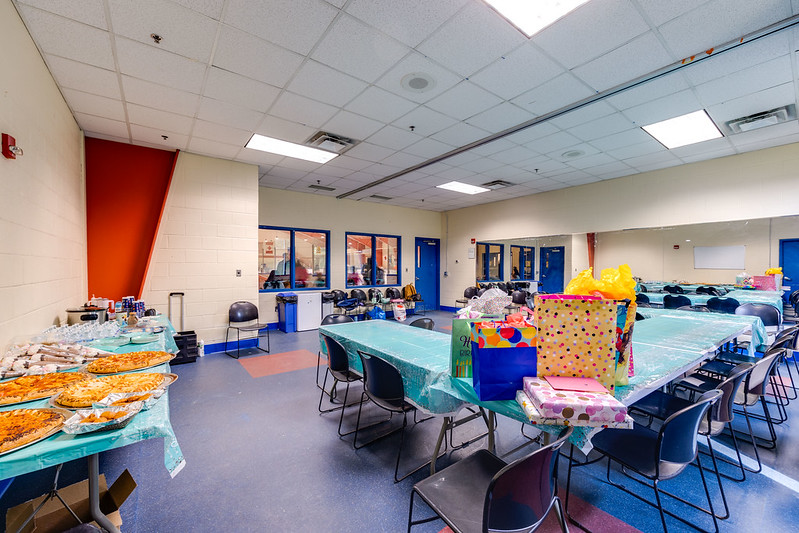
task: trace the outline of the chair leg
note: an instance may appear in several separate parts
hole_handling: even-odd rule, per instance
[[[412,520],[413,512],[414,497],[417,491],[413,490],[411,492],[409,511],[408,525],[407,532],[410,533],[412,526],[430,522],[435,520],[439,520],[441,518],[437,515],[433,516],[414,521]]]
[[[569,533],[568,526],[566,522],[565,515],[562,503],[559,497],[555,495],[553,505],[555,509],[557,517],[562,533]]]
[[[718,516],[714,514],[714,518],[722,519],[726,519],[730,517],[730,513],[723,486],[721,477],[710,437],[707,435],[707,442],[710,453],[710,455],[713,465],[713,469],[715,473],[721,496],[724,507],[725,513],[723,516]],[[700,469],[702,468],[699,457],[697,455],[697,463]],[[708,493],[708,500],[710,503],[710,497]],[[702,474],[703,480],[705,476]],[[711,505],[711,511],[712,509],[712,503]]]
[[[709,506],[710,514],[714,524],[715,533],[719,533],[719,528],[717,518],[717,516],[714,511],[712,501],[707,484],[704,474],[704,470],[701,464],[701,460],[698,454],[696,459],[699,466],[699,470],[703,485],[705,491]],[[721,488],[721,482],[719,478],[719,484]],[[729,517],[729,511],[726,516]],[[725,508],[726,506],[726,498],[725,500]],[[722,496],[723,494],[723,488],[722,490]]]
[[[667,532],[667,527],[665,519],[664,509],[663,509],[658,488],[658,480],[654,480],[653,487],[656,499],[657,506],[663,527],[665,533]],[[610,459],[608,465],[608,480],[610,480],[609,476],[610,466]]]
[[[236,355],[231,354],[228,350],[228,339],[230,328],[229,326],[226,330],[225,345],[225,354],[235,359],[239,359],[238,351],[238,347]],[[238,329],[237,332],[238,334]]]

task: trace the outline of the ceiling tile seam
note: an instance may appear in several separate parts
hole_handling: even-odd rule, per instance
[[[344,198],[427,166],[440,162],[467,151],[536,125],[549,121],[557,117],[599,101],[680,70],[688,66],[697,64],[713,56],[709,53],[702,55],[697,52],[698,58],[689,60],[685,58],[603,91],[597,92],[593,95],[502,131],[477,140],[386,177],[344,194],[336,196],[340,199]],[[761,39],[799,24],[799,15],[794,15],[736,39],[718,45],[710,49],[717,55]]]
[[[115,34],[113,28],[113,23],[111,18],[110,7],[107,0],[103,0],[103,7],[107,25],[108,36],[110,43],[112,56],[113,58],[117,80],[119,87],[126,128],[128,133],[128,142],[133,144],[133,137],[128,109],[122,79],[121,69],[119,64]]]

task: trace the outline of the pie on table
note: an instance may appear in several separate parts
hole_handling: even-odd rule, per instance
[[[0,453],[6,452],[35,441],[48,434],[53,430],[61,427],[65,418],[63,414],[50,409],[15,409],[8,411],[0,412]]]
[[[123,393],[142,392],[155,389],[163,383],[165,375],[158,373],[135,373],[122,375],[104,376],[86,380],[70,385],[60,393],[56,400],[56,404],[76,408],[91,407],[93,403],[98,402],[112,393]]]
[[[88,372],[100,374],[109,374],[145,368],[169,361],[172,357],[172,354],[162,351],[141,351],[122,354],[116,354],[93,361],[87,367]]]
[[[10,381],[0,383],[0,405],[4,405],[23,402],[48,397],[58,393],[70,384],[87,379],[88,375],[81,372],[61,372],[37,375],[23,376]]]

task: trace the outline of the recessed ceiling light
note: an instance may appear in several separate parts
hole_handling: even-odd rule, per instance
[[[587,2],[589,0],[539,0],[535,2],[512,0],[485,0],[487,4],[522,32],[529,38],[541,30]]]
[[[263,151],[323,164],[338,156],[338,154],[285,141],[264,136],[258,134],[254,134],[247,143],[246,148]]]
[[[704,109],[695,112],[641,127],[648,133],[667,148],[671,149],[712,139],[723,137],[718,128],[709,117]]]
[[[436,187],[457,192],[468,194],[476,194],[486,192],[490,190],[486,188],[467,184],[455,181],[454,181],[439,185]]]
[[[408,74],[402,78],[401,83],[402,87],[412,92],[420,93],[428,91],[436,85],[435,80],[429,75],[425,73],[417,73]]]

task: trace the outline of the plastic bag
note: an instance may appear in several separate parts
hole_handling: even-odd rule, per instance
[[[625,263],[616,268],[607,268],[602,270],[600,280],[593,279],[593,268],[586,269],[570,281],[563,294],[594,296],[600,296],[604,298],[620,300],[625,299],[635,300],[635,289],[636,283],[632,276],[631,268]]]
[[[472,310],[482,313],[491,314],[501,313],[506,307],[512,303],[512,297],[505,292],[497,288],[487,289],[482,296],[473,298],[469,303]]]
[[[392,309],[394,317],[397,321],[404,321],[406,318],[406,312],[404,303],[400,302],[392,302]]]
[[[386,319],[386,314],[382,307],[376,304],[371,310],[367,312],[368,316],[372,319]]]

